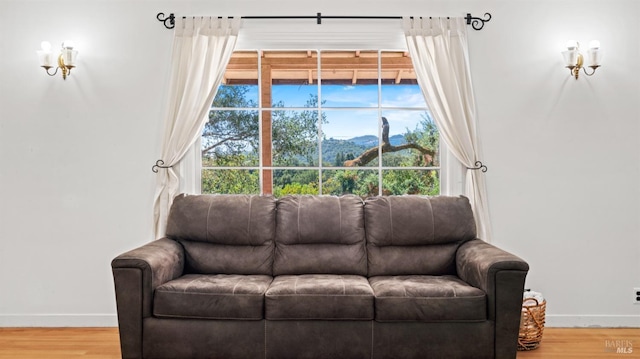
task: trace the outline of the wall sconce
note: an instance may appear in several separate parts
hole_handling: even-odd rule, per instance
[[[57,66],[54,72],[50,73],[49,69],[53,68],[55,64],[54,55],[51,50],[51,44],[45,40],[41,44],[42,50],[36,52],[40,61],[41,67],[43,67],[49,76],[55,76],[60,68],[62,71],[62,77],[66,80],[67,75],[70,74],[71,69],[74,68],[78,52],[76,49],[75,51],[73,42],[69,40],[65,40],[62,44],[62,47],[60,53],[57,58]]]
[[[567,44],[567,50],[562,52],[565,61],[566,67],[570,69],[571,74],[577,81],[581,68],[584,72],[588,76],[592,76],[600,65],[601,56],[600,41],[594,40],[589,43],[588,58],[588,66],[593,70],[589,73],[584,66],[584,57],[580,51],[578,42],[571,40]]]

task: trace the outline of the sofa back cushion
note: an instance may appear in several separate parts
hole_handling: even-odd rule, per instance
[[[369,198],[365,202],[365,224],[368,256],[369,276],[388,275],[439,275],[455,273],[455,253],[460,243],[476,238],[476,227],[474,217],[468,199],[462,196],[458,197],[439,196],[433,197],[413,196],[390,196]]]
[[[175,198],[169,214],[166,233],[167,237],[180,242],[185,250],[185,268],[188,273],[214,274],[261,274],[272,275],[275,230],[276,200],[270,196],[246,195],[180,195]]]
[[[277,203],[276,245],[274,261],[274,275],[317,274],[345,274],[366,275],[367,271],[366,245],[365,241],[363,203],[362,199],[354,195],[336,196],[311,196],[298,195],[281,197]]]

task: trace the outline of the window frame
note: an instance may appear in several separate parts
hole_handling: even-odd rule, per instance
[[[186,162],[186,167],[193,167],[193,170],[181,171],[181,180],[184,176],[185,185],[180,189],[202,194],[202,171],[206,169],[258,170],[260,194],[266,193],[263,184],[263,175],[265,170],[277,171],[282,170],[311,170],[318,171],[318,192],[323,195],[323,171],[354,169],[353,167],[328,167],[322,165],[322,125],[319,120],[318,132],[318,149],[319,163],[317,167],[306,167],[264,166],[262,152],[263,144],[263,136],[259,135],[259,166],[217,167],[202,167],[201,144],[202,136],[199,136],[192,149],[186,157],[191,157]],[[239,49],[235,51],[254,51],[258,54],[262,51],[317,51],[317,57],[318,79],[317,83],[319,100],[316,108],[302,107],[262,107],[262,91],[258,91],[258,107],[252,108],[234,108],[234,110],[248,110],[258,112],[259,120],[259,133],[262,133],[262,116],[264,111],[317,111],[320,121],[322,111],[347,110],[372,110],[378,112],[378,137],[380,141],[382,133],[381,118],[383,111],[429,111],[427,107],[393,107],[383,106],[381,99],[383,86],[381,77],[382,67],[382,53],[405,51],[405,49],[376,49],[378,62],[378,76],[377,83],[378,99],[377,106],[364,108],[354,107],[327,107],[322,105],[322,80],[321,69],[323,52],[338,51],[359,51],[346,49],[306,49],[299,50],[286,48],[273,50],[257,49]],[[421,167],[411,167],[383,166],[381,146],[379,146],[378,164],[374,167],[358,167],[357,170],[374,170],[378,172],[378,194],[382,194],[383,188],[383,171],[394,170],[416,170],[425,171],[434,170],[438,171],[440,186],[440,194],[451,194],[462,193],[462,186],[464,174],[458,161],[454,159],[441,138],[439,142],[439,166]],[[259,90],[262,83],[262,73],[258,70],[258,86]],[[261,65],[262,58],[258,55],[258,69]],[[212,110],[229,110],[229,108],[212,108]],[[457,162],[457,166],[451,162]]]

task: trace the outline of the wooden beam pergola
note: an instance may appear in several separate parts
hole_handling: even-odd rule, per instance
[[[377,52],[352,51],[321,53],[321,79],[324,84],[376,84],[378,80],[378,65]],[[318,82],[318,68],[317,53],[309,51],[289,52],[266,52],[261,53],[261,65],[270,65],[272,84],[312,84]],[[392,83],[416,83],[416,77],[411,59],[406,52],[382,52],[380,73],[382,81]],[[234,54],[227,67],[225,78],[227,84],[258,84],[258,54],[254,52],[241,52]]]

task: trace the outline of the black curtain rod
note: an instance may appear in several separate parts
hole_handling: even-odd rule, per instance
[[[322,19],[402,19],[402,16],[326,16],[318,12],[316,16],[242,16],[241,19],[316,19],[318,25],[322,24]],[[469,13],[466,14],[466,21],[467,25],[471,25],[474,30],[481,30],[486,22],[490,21],[491,17],[491,13],[485,13],[484,18],[474,17]],[[157,20],[163,23],[167,29],[173,29],[175,26],[175,17],[174,13],[170,13],[167,17],[163,12],[157,14]]]

